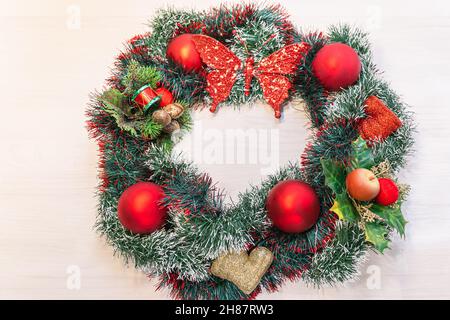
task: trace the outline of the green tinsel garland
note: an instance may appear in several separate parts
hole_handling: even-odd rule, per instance
[[[290,43],[304,41],[312,45],[296,77],[293,99],[301,98],[307,103],[306,112],[311,119],[312,141],[302,157],[302,165],[294,163],[240,194],[236,204],[228,206],[223,203],[223,196],[208,176],[200,172],[194,165],[171,153],[173,141],[150,122],[146,130],[141,123],[124,123],[122,114],[105,102],[105,93],[93,95],[92,103],[88,111],[90,134],[99,141],[101,156],[101,183],[99,190],[100,203],[96,227],[121,256],[149,274],[160,277],[160,287],[169,287],[174,297],[186,299],[236,299],[253,298],[261,291],[260,287],[250,296],[245,295],[232,283],[212,276],[208,271],[211,261],[224,251],[262,245],[270,248],[276,258],[261,282],[261,287],[271,291],[276,289],[287,279],[302,279],[315,285],[334,284],[349,280],[357,274],[357,265],[370,248],[361,229],[355,224],[335,222],[337,218],[328,211],[333,202],[333,193],[325,184],[320,160],[324,158],[344,161],[352,152],[352,141],[358,137],[353,122],[364,117],[363,101],[370,95],[376,95],[402,120],[403,126],[384,141],[373,146],[372,153],[377,164],[387,159],[395,171],[402,167],[413,143],[412,132],[414,128],[411,115],[399,98],[380,77],[379,72],[373,62],[366,33],[345,25],[332,26],[326,35],[316,32],[299,33],[290,24],[285,13],[278,7],[238,6],[222,7],[203,12],[175,10],[160,10],[150,24],[153,32],[132,39],[118,59],[108,82],[111,88],[125,92],[135,90],[136,78],[157,78],[186,107],[209,99],[204,91],[205,79],[197,73],[184,73],[182,69],[167,59],[165,54],[169,41],[180,33],[205,33],[226,44],[238,57],[245,60],[246,50],[233,34],[233,29],[252,48],[260,48],[265,39],[272,35],[274,40],[262,47],[255,59],[260,59]],[[274,229],[266,217],[265,202],[268,191],[278,182],[287,179],[298,179],[306,181],[316,190],[322,205],[321,216],[315,228],[302,234],[288,235]],[[150,181],[164,185],[167,203],[179,203],[172,209],[165,228],[145,236],[135,235],[124,229],[117,218],[117,202],[124,189],[140,180]],[[355,85],[330,96],[312,75],[311,64],[315,53],[324,45],[331,42],[344,42],[356,50],[362,62],[362,69],[359,81]],[[236,105],[260,99],[262,95],[261,89],[257,83],[248,97],[243,94],[243,78],[240,74],[227,102]],[[180,120],[182,130],[188,130],[192,124],[188,109]],[[109,92],[107,102],[127,103],[126,99],[114,92]],[[144,140],[138,133],[143,132]]]

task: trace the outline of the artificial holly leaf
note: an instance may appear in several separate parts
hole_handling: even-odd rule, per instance
[[[404,237],[405,230],[405,226],[407,222],[404,218],[400,209],[400,207],[383,206],[381,205],[375,204],[370,207],[370,209],[373,213],[384,219],[387,224],[398,232],[400,236]]]
[[[334,161],[330,159],[325,159],[321,158],[321,163],[325,177],[325,184],[336,194],[342,194],[345,189],[345,182],[346,174],[344,166],[338,162]]]
[[[372,243],[376,250],[380,252],[381,254],[388,246],[389,242],[386,238],[388,231],[385,226],[378,221],[374,221],[372,222],[366,222],[364,226],[365,230],[366,241]]]
[[[334,203],[330,210],[331,211],[337,214],[340,220],[346,221],[355,222],[358,220],[359,216],[357,210],[356,210],[346,192],[344,192],[340,194],[337,194],[335,200],[334,198]]]
[[[370,169],[375,165],[375,161],[372,152],[368,146],[365,140],[359,136],[352,144],[353,154],[351,161],[351,165],[353,169],[360,168]]]
[[[111,104],[120,109],[123,109],[123,105],[125,100],[125,95],[118,90],[114,88],[112,88],[102,93],[101,97],[100,95],[100,100]]]

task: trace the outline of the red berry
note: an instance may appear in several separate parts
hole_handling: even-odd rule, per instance
[[[397,185],[391,179],[385,178],[380,178],[378,179],[380,186],[380,191],[376,198],[375,197],[375,202],[378,204],[386,206],[390,205],[394,203],[398,200],[399,196],[399,191]]]

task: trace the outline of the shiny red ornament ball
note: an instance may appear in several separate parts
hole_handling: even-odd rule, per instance
[[[162,87],[155,89],[156,94],[161,98],[160,103],[160,107],[163,107],[172,103],[173,103],[174,99],[172,93],[167,89],[163,87]]]
[[[122,225],[131,232],[139,234],[148,234],[162,227],[166,219],[167,213],[167,209],[159,203],[164,199],[164,193],[161,187],[153,183],[147,182],[138,182],[125,190],[119,199],[118,206],[118,218]]]
[[[294,180],[288,180],[277,183],[269,192],[266,202],[266,208],[268,212],[268,216],[276,227],[286,233],[298,233],[306,231],[315,225],[319,217],[320,211],[320,205],[318,197],[312,187],[302,181]]]
[[[312,69],[315,76],[327,90],[334,91],[347,87],[355,83],[359,77],[361,69],[361,62],[359,57],[355,50],[346,44],[340,43],[331,43],[321,48],[317,53],[312,62]]]
[[[192,34],[183,34],[172,39],[168,45],[166,53],[167,57],[173,61],[177,64],[183,67],[186,72],[193,71],[198,71],[202,65],[202,61],[193,41],[192,40]]]
[[[376,203],[381,205],[386,206],[393,204],[398,200],[399,196],[399,190],[395,182],[390,179],[386,178],[380,178],[378,179],[380,186],[380,191],[375,199]]]

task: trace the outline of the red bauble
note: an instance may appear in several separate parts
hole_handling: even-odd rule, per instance
[[[296,180],[288,180],[280,182],[271,189],[266,200],[266,207],[269,217],[277,228],[287,233],[298,233],[303,232],[309,229],[317,222],[320,212],[320,205],[319,200],[314,190],[306,183]]]
[[[183,34],[171,40],[168,45],[166,53],[167,57],[174,61],[178,65],[182,66],[185,71],[198,71],[202,65],[202,61],[193,41],[192,40],[192,34]]]
[[[359,77],[361,69],[361,63],[358,55],[352,47],[342,43],[334,43],[323,46],[317,53],[312,62],[312,69],[315,76],[326,89],[331,91],[335,91],[349,86],[356,82]]]
[[[376,203],[381,205],[386,206],[393,204],[398,200],[399,196],[399,191],[397,185],[391,179],[385,178],[380,178],[378,179],[380,186],[380,191],[375,200]]]
[[[125,190],[120,197],[118,204],[118,218],[124,227],[133,233],[144,234],[150,233],[160,228],[165,222],[167,214],[167,209],[159,204],[164,197],[164,193],[161,187],[153,183],[147,182],[138,182]]]
[[[160,103],[160,107],[163,107],[172,103],[173,103],[174,99],[172,93],[167,89],[163,87],[162,87],[155,89],[156,94],[161,98]]]

